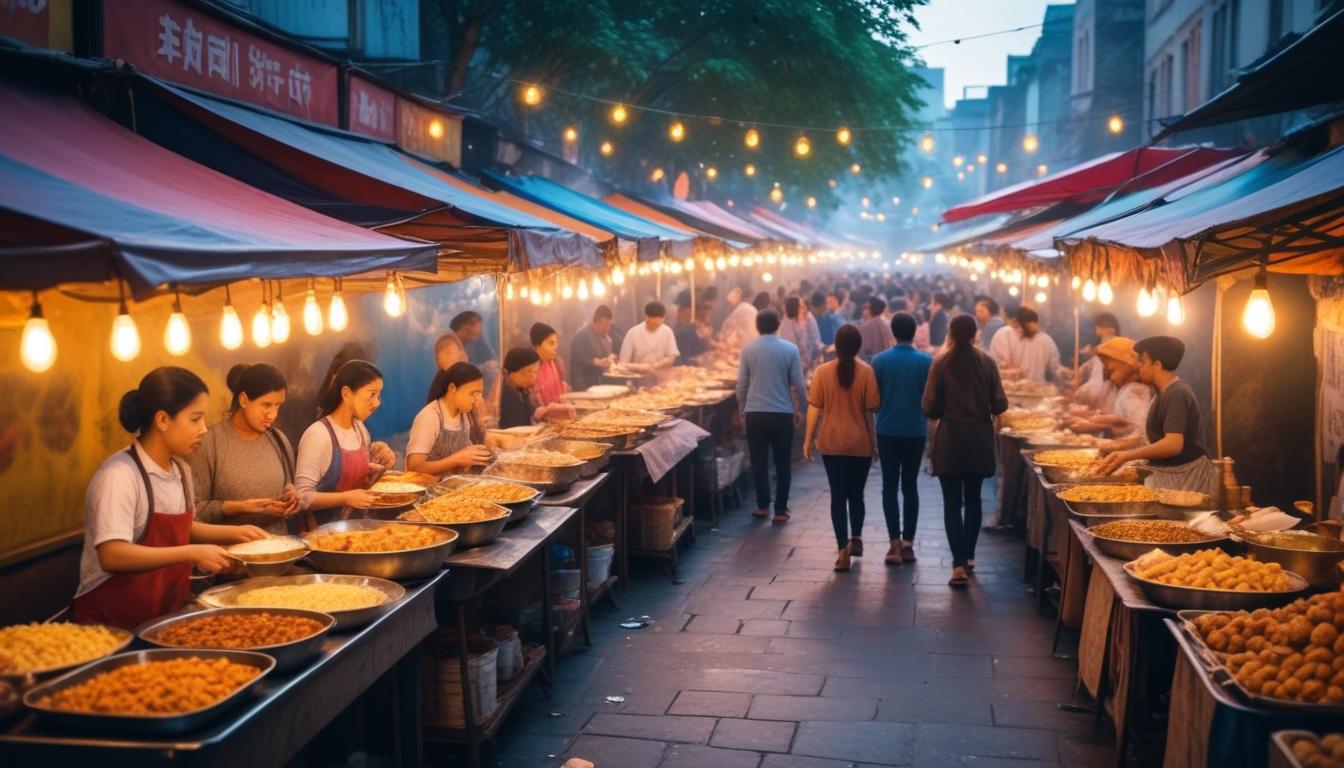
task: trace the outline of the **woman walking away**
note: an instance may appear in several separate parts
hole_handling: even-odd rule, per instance
[[[995,474],[994,418],[1009,408],[997,367],[991,358],[973,344],[978,327],[973,316],[962,314],[952,319],[949,326],[950,347],[934,360],[922,400],[924,415],[939,421],[934,434],[931,455],[932,472],[939,478],[943,496],[945,526],[953,558],[953,573],[948,585],[956,588],[966,587],[968,581],[967,573],[974,570],[975,547],[981,525],[981,488],[984,478]]]
[[[815,372],[808,397],[809,405],[803,446],[804,458],[810,461],[813,454],[813,438],[816,434],[816,449],[821,453],[830,489],[832,521],[838,549],[835,571],[849,571],[852,557],[863,556],[861,533],[865,514],[863,494],[876,446],[873,413],[879,406],[878,384],[870,366],[855,359],[864,343],[860,330],[849,324],[838,329],[835,342],[836,360],[822,364]]]

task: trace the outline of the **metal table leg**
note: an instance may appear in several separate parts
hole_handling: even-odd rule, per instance
[[[542,628],[546,645],[546,656],[545,663],[548,680],[555,681],[555,658],[556,648],[552,612],[552,604],[549,580],[550,566],[550,557],[549,546],[543,545],[541,549],[542,559]]]
[[[467,736],[471,768],[480,768],[479,728],[476,720],[474,703],[472,699],[469,671],[469,651],[466,626],[465,603],[461,601],[456,601],[456,625],[459,650],[460,679],[463,699],[464,729]]]
[[[581,583],[580,588],[580,595],[581,609],[580,624],[585,646],[591,648],[590,623],[589,613],[591,608],[588,580],[587,534],[586,515],[587,499],[579,507],[578,516],[579,534],[578,538],[580,553],[578,557]]]

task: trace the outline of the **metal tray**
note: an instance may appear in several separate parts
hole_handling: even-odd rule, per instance
[[[137,734],[178,734],[196,729],[240,702],[248,692],[275,667],[277,661],[265,654],[247,651],[184,649],[156,649],[125,653],[105,658],[29,690],[24,696],[25,705],[36,712],[41,719],[60,729],[95,731],[120,735]],[[190,712],[170,715],[115,715],[57,710],[37,703],[41,698],[82,683],[100,674],[126,666],[153,661],[163,661],[189,657],[206,659],[221,658],[258,668],[260,673],[233,693],[210,706]]]
[[[526,519],[530,514],[537,500],[542,496],[543,492],[532,486],[499,478],[490,477],[488,481],[507,483],[531,490],[533,495],[528,499],[523,501],[506,503],[494,502],[510,510],[510,516],[506,525],[512,525]],[[447,478],[435,489],[435,493],[451,494],[469,486],[484,482],[486,478],[475,476],[465,476],[459,475]]]
[[[1291,746],[1293,742],[1301,738],[1306,738],[1319,742],[1321,735],[1310,731],[1293,729],[1277,731],[1271,734],[1267,768],[1304,768],[1302,764],[1296,757]]]
[[[277,672],[290,670],[305,664],[320,654],[324,636],[336,626],[336,619],[329,614],[299,609],[279,608],[232,607],[228,608],[196,608],[178,612],[152,620],[138,627],[136,634],[142,642],[161,648],[173,649],[210,648],[206,646],[181,646],[157,641],[156,636],[174,625],[193,619],[210,616],[232,614],[261,614],[298,616],[311,619],[322,623],[322,628],[310,636],[287,643],[240,649],[255,652],[264,653],[275,659]]]
[[[559,438],[552,438],[538,444],[540,448],[569,454],[584,460],[584,464],[580,469],[579,476],[583,478],[594,476],[609,464],[609,454],[613,447],[611,444],[593,441],[573,440]],[[580,452],[585,455],[597,452],[596,456],[584,459]]]
[[[358,628],[388,613],[405,595],[405,589],[395,582],[372,577],[335,574],[305,574],[291,576],[256,578],[211,588],[197,596],[200,602],[209,607],[265,607],[261,606],[236,606],[237,595],[244,592],[265,587],[305,584],[322,582],[366,586],[382,592],[386,598],[382,604],[361,609],[326,612],[337,621],[331,631],[336,632]]]
[[[122,652],[135,638],[134,634],[126,629],[104,625],[106,629],[121,638],[118,644],[100,656],[73,663],[60,665],[26,672],[7,674],[0,674],[0,681],[8,682],[15,687],[18,691],[22,691],[42,681],[56,677],[83,666]]]
[[[1314,587],[1326,590],[1333,590],[1339,587],[1342,573],[1340,564],[1344,562],[1344,542],[1314,535],[1322,546],[1331,549],[1307,550],[1276,546],[1261,539],[1256,534],[1242,534],[1241,537],[1257,560],[1280,563],[1285,569],[1301,575]],[[1289,532],[1265,535],[1267,538]]]
[[[613,449],[622,450],[634,447],[640,439],[649,434],[651,430],[632,428],[628,430],[623,430],[610,435],[602,436],[565,437],[563,429],[560,438],[579,440],[586,442],[603,443],[610,445]],[[578,424],[574,424],[574,429],[601,429]],[[614,429],[602,431],[616,431]]]
[[[544,467],[511,460],[508,454],[500,454],[495,462],[484,470],[484,475],[500,477],[522,483],[547,493],[552,493],[565,490],[578,479],[584,463],[576,458],[573,466],[559,467]]]
[[[1168,554],[1177,555],[1194,552],[1198,550],[1211,547],[1225,548],[1231,542],[1226,536],[1197,543],[1162,543],[1126,541],[1097,535],[1088,530],[1099,551],[1116,558],[1127,561],[1132,561],[1155,549],[1160,549]]]
[[[1298,575],[1288,571],[1283,572],[1297,585],[1292,589],[1280,592],[1259,592],[1185,587],[1165,584],[1141,578],[1133,572],[1133,562],[1126,562],[1123,568],[1153,603],[1171,609],[1188,609],[1214,611],[1254,610],[1258,608],[1277,607],[1291,602],[1308,589],[1308,583]]]
[[[399,523],[377,520],[358,519],[332,522],[301,536],[311,549],[307,558],[314,568],[323,572],[367,576],[393,580],[422,578],[437,571],[456,546],[457,535],[444,531],[437,544],[416,549],[387,552],[364,553],[323,551],[313,547],[313,537],[326,533],[374,530],[385,526]]]
[[[437,522],[424,519],[411,519],[406,516],[419,516],[418,509],[403,514],[398,520],[411,524],[428,526],[443,530],[452,530],[457,536],[457,546],[461,548],[471,548],[491,544],[511,519],[511,512],[506,508],[497,504],[489,504],[499,511],[499,516],[487,520],[457,523]]]

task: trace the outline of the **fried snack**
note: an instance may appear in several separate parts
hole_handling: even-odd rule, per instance
[[[416,510],[406,515],[416,515],[424,521],[435,523],[471,523],[497,519],[510,513],[491,502],[481,499],[464,497],[457,494],[450,494],[431,499],[418,506]]]
[[[1299,599],[1281,608],[1206,614],[1193,619],[1194,630],[1221,660],[1242,687],[1254,694],[1292,701],[1344,706],[1344,592],[1336,591]],[[1344,747],[1337,734],[1330,744],[1331,755],[1344,758]]]
[[[1318,738],[1314,737],[1300,736],[1292,740],[1289,746],[1295,758],[1305,768],[1344,768],[1344,734],[1331,733]]]
[[[305,609],[324,613],[357,610],[380,605],[386,601],[386,595],[377,589],[359,585],[318,582],[309,584],[298,584],[264,587],[240,592],[232,603],[237,606]]]
[[[1105,538],[1131,542],[1176,544],[1199,543],[1212,540],[1218,537],[1206,535],[1190,528],[1183,522],[1167,520],[1127,519],[1108,522],[1088,529],[1092,534]]]
[[[1050,449],[1036,453],[1034,459],[1037,464],[1045,466],[1056,466],[1074,469],[1081,469],[1089,467],[1096,463],[1098,459],[1098,451],[1085,449]]]
[[[499,456],[501,462],[549,468],[557,468],[572,467],[582,463],[582,460],[568,454],[555,451],[531,448]]]
[[[323,551],[359,553],[370,553],[391,552],[418,549],[434,545],[440,542],[441,537],[432,530],[420,526],[398,525],[386,525],[371,530],[334,532],[317,534],[310,537],[311,544],[314,549]]]
[[[519,503],[532,499],[536,494],[535,490],[529,487],[512,483],[493,481],[487,481],[466,486],[449,494],[449,496],[479,500],[499,504]]]
[[[87,662],[109,654],[124,642],[125,637],[104,626],[58,622],[21,624],[0,628],[0,674],[18,674]]]
[[[1115,485],[1080,485],[1066,490],[1057,495],[1059,499],[1069,502],[1094,503],[1142,503],[1159,501],[1157,494],[1143,486]]]
[[[1171,506],[1186,507],[1196,507],[1208,501],[1207,495],[1196,491],[1187,491],[1160,489],[1156,492],[1161,503]]]
[[[322,623],[312,618],[283,614],[256,613],[252,614],[219,614],[190,619],[173,624],[153,636],[154,642],[182,647],[222,649],[246,649],[291,643],[309,637],[323,629]]]
[[[1150,553],[1135,562],[1134,572],[1140,578],[1165,584],[1191,588],[1262,592],[1279,592],[1292,590],[1295,586],[1278,563],[1264,563],[1244,557],[1231,556],[1219,549],[1205,549],[1173,557],[1160,552]]]
[[[209,660],[190,657],[130,665],[99,674],[85,682],[41,698],[38,705],[65,711],[131,716],[176,715],[208,708],[234,693],[260,674],[260,669],[221,658]]]
[[[625,436],[639,429],[634,427],[605,426],[600,424],[577,423],[565,428],[560,432],[560,436],[567,439],[590,440]]]
[[[425,487],[419,484],[394,480],[381,480],[372,486],[369,490],[374,493],[399,495],[408,494],[416,494],[424,491]]]

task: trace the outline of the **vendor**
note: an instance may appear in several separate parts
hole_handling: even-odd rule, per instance
[[[682,290],[676,298],[677,314],[674,336],[679,352],[678,364],[691,364],[692,360],[708,351],[710,347],[708,340],[710,333],[707,321],[712,305],[702,301],[697,304],[693,313],[691,305],[691,294],[689,290]]]
[[[1096,336],[1098,341],[1095,350],[1091,347],[1084,349],[1084,353],[1096,352],[1092,358],[1079,367],[1076,376],[1074,397],[1081,403],[1103,413],[1111,411],[1118,389],[1113,386],[1107,363],[1103,361],[1099,353],[1101,346],[1118,337],[1120,332],[1119,322],[1115,315],[1104,312],[1097,315],[1093,322]]]
[[[289,533],[287,520],[299,511],[299,496],[295,483],[295,462],[294,451],[287,437],[273,426],[287,395],[287,383],[280,371],[269,364],[237,364],[227,373],[226,382],[233,398],[224,419],[211,427],[189,461],[195,488],[195,507],[201,520],[214,523],[253,524],[271,533],[283,535]]]
[[[406,466],[408,470],[433,475],[466,472],[489,463],[491,454],[484,444],[484,434],[472,414],[482,401],[484,388],[484,375],[474,364],[459,362],[437,375],[431,387],[431,400],[417,415],[412,425],[407,446]]]
[[[595,309],[590,323],[576,333],[571,345],[571,381],[575,389],[581,391],[601,383],[603,374],[614,361],[612,336],[613,314],[609,306],[601,305]]]
[[[296,484],[301,497],[301,507],[308,512],[307,527],[312,528],[319,522],[335,519],[335,514],[317,516],[312,513],[345,508],[366,509],[375,503],[376,497],[367,490],[378,476],[395,462],[395,455],[385,443],[373,443],[364,422],[380,407],[383,385],[383,374],[371,363],[359,359],[343,363],[318,401],[320,418],[305,431],[299,442],[296,472]]]
[[[1124,337],[1113,337],[1097,347],[1097,359],[1102,361],[1107,374],[1108,385],[1114,392],[1106,409],[1070,424],[1070,428],[1079,432],[1098,432],[1108,429],[1114,437],[1124,437],[1142,433],[1145,428],[1148,411],[1152,400],[1152,389],[1139,380],[1139,361],[1134,352],[1134,341]]]
[[[1049,378],[1054,378],[1060,366],[1060,356],[1057,344],[1049,334],[1041,330],[1037,312],[1027,307],[1017,309],[1017,326],[1011,332],[1006,328],[996,333],[995,340],[1004,339],[1001,343],[991,343],[991,354],[1000,365],[1020,370],[1027,381],[1044,382]]]
[[[559,349],[558,333],[554,328],[544,323],[538,322],[533,324],[530,330],[530,341],[540,360],[536,381],[533,388],[534,399],[541,405],[550,405],[559,401],[562,395],[569,391],[563,364],[558,355]]]
[[[1105,443],[1099,448],[1106,457],[1102,468],[1107,475],[1128,461],[1145,460],[1154,471],[1147,483],[1154,488],[1195,491],[1212,494],[1217,486],[1216,472],[1208,456],[1204,441],[1203,416],[1192,388],[1175,373],[1184,355],[1185,345],[1178,339],[1166,336],[1144,338],[1133,347],[1139,362],[1139,378],[1142,383],[1155,387],[1159,393],[1146,414],[1144,434],[1148,443],[1141,446],[1139,437]]]
[[[106,624],[129,629],[155,617],[180,609],[191,599],[189,578],[192,565],[212,573],[225,569],[232,560],[220,546],[265,538],[265,531],[250,525],[213,525],[195,520],[190,469],[182,460],[194,451],[206,433],[207,387],[196,374],[178,367],[160,367],[147,374],[136,388],[121,397],[118,416],[121,425],[136,437],[129,447],[109,457],[94,474],[87,491],[79,585],[70,610],[75,621]]]
[[[535,401],[533,392],[541,364],[540,356],[532,349],[517,347],[506,353],[503,367],[504,377],[501,385],[499,411],[499,428],[504,429],[530,425],[548,418],[560,419],[573,417],[573,409],[560,403],[541,405]]]
[[[620,349],[620,362],[627,364],[631,363],[654,369],[666,368],[674,364],[680,353],[672,330],[665,325],[666,307],[660,302],[654,301],[647,304],[644,311],[645,319],[643,323],[631,329],[627,332]]]

